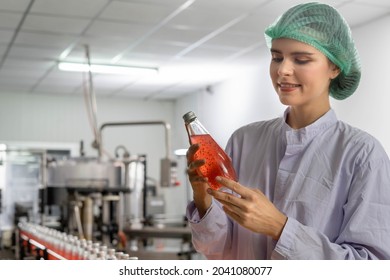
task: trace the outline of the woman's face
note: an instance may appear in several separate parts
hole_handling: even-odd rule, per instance
[[[339,72],[338,68],[327,59],[328,58],[315,48],[309,45],[292,39],[281,38],[273,40],[271,51],[272,58],[270,66],[270,74],[273,84],[282,104],[297,107],[311,107],[318,108],[318,105],[329,103],[329,86],[331,79],[335,78]]]

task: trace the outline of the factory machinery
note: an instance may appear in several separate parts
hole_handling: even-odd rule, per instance
[[[153,258],[191,258],[192,251],[190,231],[184,218],[172,224],[164,219],[165,207],[164,197],[158,191],[160,187],[171,187],[177,185],[177,163],[169,157],[170,145],[170,125],[161,121],[149,121],[145,122],[128,122],[106,123],[100,126],[100,137],[104,128],[111,126],[131,126],[156,125],[163,126],[165,130],[165,141],[166,157],[161,159],[160,170],[160,183],[147,177],[147,155],[131,156],[124,146],[118,146],[115,152],[117,156],[116,160],[103,161],[99,158],[88,158],[84,157],[62,161],[54,161],[48,165],[48,177],[47,186],[44,196],[44,204],[50,208],[61,206],[61,226],[66,232],[88,240],[99,240],[104,244],[108,244],[127,251],[131,256],[148,259]],[[174,239],[181,242],[175,244],[176,250],[168,251],[164,250],[168,239]],[[119,158],[119,150],[123,150],[122,158]]]
[[[13,215],[16,231],[15,245],[18,257],[23,258],[28,257],[28,252],[33,253],[33,257],[53,259],[68,258],[49,248],[50,255],[46,250],[48,243],[27,230],[33,228],[32,224],[39,225],[40,237],[45,236],[42,232],[51,232],[50,229],[67,235],[72,240],[83,240],[100,244],[106,247],[129,255],[133,258],[146,259],[192,259],[195,253],[191,245],[191,235],[184,216],[174,221],[164,218],[165,208],[165,199],[159,190],[177,185],[177,162],[169,157],[170,145],[169,137],[170,125],[162,121],[148,121],[144,122],[129,122],[107,123],[100,126],[100,137],[105,127],[113,126],[164,126],[166,157],[160,161],[160,180],[151,180],[147,175],[147,155],[131,155],[124,146],[120,145],[115,149],[115,159],[103,159],[103,157],[84,157],[83,144],[80,143],[80,157],[56,157],[46,151],[34,151],[36,165],[25,168],[32,174],[23,177],[36,176],[34,194],[28,199],[34,202],[28,206],[24,203],[16,203]],[[4,168],[7,167],[6,163],[11,161],[9,156],[4,162]],[[12,166],[9,162],[8,170],[12,170]],[[4,150],[3,155],[12,152]],[[8,186],[16,184],[8,182]],[[14,172],[10,177],[16,177]],[[4,190],[11,190],[9,186]],[[5,198],[5,203],[10,201]]]

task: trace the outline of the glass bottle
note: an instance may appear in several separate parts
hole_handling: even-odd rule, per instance
[[[218,176],[226,177],[233,180],[236,180],[236,175],[229,156],[225,152],[217,143],[198,119],[194,112],[190,111],[183,116],[190,144],[199,144],[199,150],[194,154],[194,159],[205,159],[205,164],[199,168],[199,170],[202,176],[207,177],[211,188],[218,189],[222,186],[214,179]]]
[[[115,256],[116,250],[112,248],[111,248],[109,249],[107,249],[106,260],[115,260],[118,258]]]

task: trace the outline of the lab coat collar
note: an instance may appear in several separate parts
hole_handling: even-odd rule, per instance
[[[325,130],[329,127],[334,124],[338,121],[336,114],[332,108],[326,113],[318,119],[313,123],[303,128],[299,129],[294,129],[289,126],[286,122],[287,116],[290,110],[289,106],[284,112],[284,116],[283,129],[286,135],[287,145],[303,145],[307,143],[313,139],[317,134]]]

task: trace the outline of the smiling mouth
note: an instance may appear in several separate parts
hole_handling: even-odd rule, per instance
[[[282,89],[293,89],[301,86],[299,84],[283,83],[278,83],[278,87]]]

